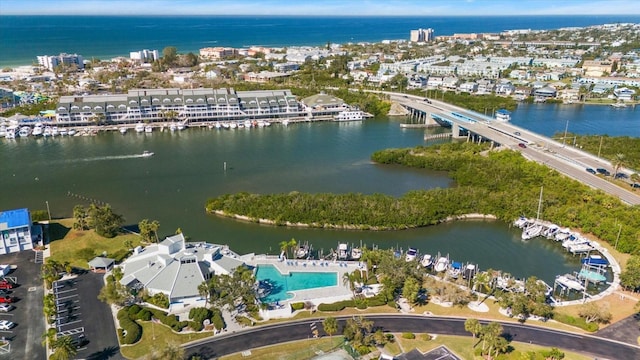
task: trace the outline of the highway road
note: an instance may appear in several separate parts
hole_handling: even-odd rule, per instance
[[[610,162],[569,145],[519,127],[507,122],[491,121],[489,117],[452,105],[439,101],[431,99],[428,103],[421,98],[400,94],[388,93],[392,100],[432,114],[437,114],[456,121],[460,125],[473,132],[522,153],[527,158],[550,167],[567,176],[618,198],[629,205],[640,205],[640,196],[628,188],[621,187],[600,176],[587,172],[585,168],[604,168],[613,174],[613,167]],[[476,120],[476,122],[472,123],[454,119],[451,115],[452,111]],[[628,169],[618,170],[629,175],[633,172]],[[526,144],[526,148],[518,147],[520,143]]]
[[[278,324],[254,328],[249,330],[230,334],[225,334],[193,342],[185,345],[186,356],[199,355],[204,359],[208,359],[265,346],[296,340],[303,340],[311,337],[311,326],[314,322],[322,337],[326,335],[322,328],[321,319],[314,319]],[[576,334],[532,326],[510,323],[502,323],[504,330],[504,336],[513,341],[526,342],[547,347],[555,347],[585,354],[602,359],[640,359],[640,347],[591,336]],[[407,332],[470,336],[464,329],[464,323],[465,319],[433,317],[418,315],[367,315],[366,318],[373,321],[375,327],[387,332]],[[340,334],[345,321],[349,317],[339,317]]]

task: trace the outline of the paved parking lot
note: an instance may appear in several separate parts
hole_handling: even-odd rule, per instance
[[[0,353],[0,359],[46,359],[45,347],[41,343],[41,338],[45,331],[45,324],[43,312],[43,284],[40,278],[40,264],[34,263],[35,253],[29,250],[18,253],[0,255],[0,264],[8,264],[18,266],[6,277],[15,277],[19,286],[11,290],[10,296],[15,297],[17,301],[13,304],[15,308],[8,313],[0,312],[0,320],[8,320],[16,324],[10,331],[0,330],[0,335],[11,342],[11,353]]]
[[[69,335],[80,340],[81,344],[76,358],[95,360],[118,359],[124,359],[119,352],[119,346],[110,307],[97,299],[99,292],[103,285],[103,275],[86,272],[72,278],[66,279],[56,282],[54,291],[57,299],[58,315],[56,323],[59,332],[65,335]]]

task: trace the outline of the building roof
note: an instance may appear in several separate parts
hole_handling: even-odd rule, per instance
[[[9,210],[0,212],[0,230],[21,227],[30,225],[30,219],[29,212],[27,208],[23,208],[21,209]]]
[[[114,264],[115,260],[113,259],[108,258],[104,257],[95,257],[95,258],[88,262],[89,266],[93,268],[108,268]]]
[[[303,99],[302,102],[306,105],[310,107],[320,106],[333,105],[340,105],[345,104],[343,100],[334,96],[329,95],[324,93],[313,95]]]

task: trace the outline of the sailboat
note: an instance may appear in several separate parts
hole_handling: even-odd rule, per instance
[[[541,188],[537,213],[536,220],[524,228],[521,236],[522,240],[528,240],[535,237],[539,236],[542,232],[544,227],[539,221],[542,209],[542,205],[543,187]]]

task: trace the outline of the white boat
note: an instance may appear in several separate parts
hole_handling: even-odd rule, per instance
[[[140,155],[143,157],[149,157],[154,155],[154,152],[151,152],[146,150]]]
[[[120,133],[124,135],[125,133],[126,135],[127,129],[126,127],[125,127],[120,127],[119,130]]]
[[[222,126],[220,122],[216,121],[215,123],[215,127],[216,129],[220,129]]]
[[[37,123],[34,127],[31,134],[32,135],[35,137],[36,136],[42,136],[43,134],[43,125],[39,123]]]
[[[42,136],[47,137],[51,136],[52,134],[52,132],[51,127],[47,126],[46,126],[42,132]]]
[[[297,248],[295,254],[296,258],[303,259],[307,258],[309,254],[309,245],[305,243],[306,244],[300,244]]]
[[[26,137],[30,136],[32,131],[31,127],[27,126],[20,127],[18,134],[19,137]]]
[[[173,123],[172,122],[169,126],[170,132],[171,130],[173,132],[177,130],[177,125]]]
[[[15,139],[19,130],[18,126],[16,125],[10,125],[12,126],[8,126],[5,131],[5,138],[10,139]]]
[[[435,266],[434,269],[437,272],[444,272],[448,267],[449,263],[449,259],[445,257],[440,257],[437,261]]]
[[[147,133],[152,133],[153,131],[153,127],[149,125],[148,125],[144,127],[144,132]]]
[[[527,240],[531,239],[540,235],[544,227],[540,224],[533,224],[531,225],[530,225],[524,229],[521,236],[522,240]]]
[[[359,248],[355,247],[351,249],[351,256],[350,256],[352,260],[358,260],[360,259],[362,255],[362,250]]]
[[[461,272],[462,268],[462,263],[453,261],[450,265],[447,270],[447,275],[450,277],[454,279],[458,278]]]
[[[187,127],[181,123],[180,123],[176,125],[178,126],[177,127],[178,131],[181,131],[185,129]]]
[[[529,221],[528,219],[524,217],[521,217],[514,221],[514,226],[519,227],[517,228],[522,228],[526,226],[527,225]]]
[[[287,126],[289,124],[289,120],[286,119],[281,121],[282,125]]]
[[[59,134],[62,136],[64,136],[68,135],[68,130],[66,128],[62,128],[59,130]]]
[[[511,120],[511,113],[505,109],[501,109],[497,111],[496,110],[495,117],[497,121],[500,121],[507,122]]]
[[[69,129],[67,133],[68,133],[69,136],[73,136],[76,135],[76,130],[74,129]]]
[[[229,128],[234,129],[236,129],[238,126],[238,124],[234,122],[233,122],[229,124]]]
[[[223,128],[228,129],[230,128],[230,124],[225,122],[223,122],[222,125]]]
[[[417,249],[410,247],[407,251],[405,255],[405,260],[406,262],[410,262],[415,260],[417,256]]]
[[[51,129],[51,135],[54,137],[59,135],[59,131],[57,126],[52,126]]]
[[[628,106],[624,103],[618,102],[619,103],[615,103],[611,104],[612,107],[617,108],[625,108]]]
[[[140,133],[144,132],[145,128],[144,124],[142,123],[137,123],[135,127],[135,131],[138,133]]]
[[[433,259],[432,255],[428,254],[424,254],[422,257],[421,261],[421,265],[426,268],[427,267],[431,267],[429,266],[433,265]]]
[[[352,111],[354,110],[346,110],[339,113],[339,114],[334,117],[334,121],[362,121],[364,118],[364,114],[362,111],[358,110]]]
[[[244,121],[244,125],[246,128],[250,128],[252,125],[251,121],[250,120],[246,120]]]
[[[346,260],[350,257],[349,256],[348,244],[344,243],[339,243],[338,246],[337,253],[338,259],[342,260]]]
[[[564,275],[560,275],[556,276],[556,282],[572,290],[580,291],[584,291],[584,287],[581,282],[577,280],[578,279],[573,276],[568,274]]]
[[[6,126],[2,125],[1,127],[0,125],[0,137],[5,137],[6,133]]]

